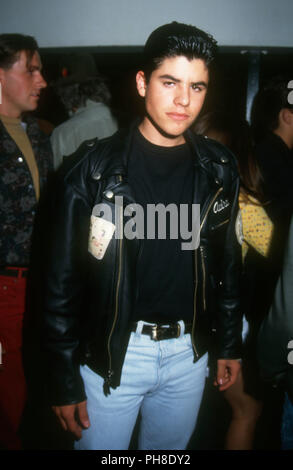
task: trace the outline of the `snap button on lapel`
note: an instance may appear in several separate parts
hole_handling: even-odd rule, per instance
[[[221,186],[222,182],[222,180],[218,178],[215,178],[215,181],[216,185]]]
[[[95,173],[97,174],[93,175],[93,179],[96,180],[100,180],[101,178],[101,173]]]
[[[22,161],[23,163],[23,158],[22,157],[18,157],[17,160],[17,161],[21,163]]]
[[[104,194],[106,198],[111,199],[115,196],[114,195],[113,191],[109,190],[107,190]]]
[[[220,158],[220,159],[222,163],[227,163],[228,162],[228,158],[223,156]]]

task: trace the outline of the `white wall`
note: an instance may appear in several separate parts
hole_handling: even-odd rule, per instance
[[[288,0],[0,0],[0,29],[1,33],[10,32],[19,32],[34,35],[42,47],[77,46],[142,45],[151,31],[161,24],[175,20],[193,24],[213,34],[221,45],[274,46],[293,47],[293,0]]]

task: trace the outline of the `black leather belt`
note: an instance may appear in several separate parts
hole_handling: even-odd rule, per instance
[[[27,277],[28,269],[26,268],[20,268],[14,267],[8,268],[6,267],[2,268],[0,266],[0,274],[1,276],[14,277]]]
[[[174,338],[178,338],[181,334],[181,325],[178,323],[172,323],[168,325],[149,325],[145,324],[142,329],[141,334],[148,335],[152,340],[157,341],[165,340]],[[184,334],[191,333],[192,329],[192,324],[185,324]],[[137,322],[134,322],[132,325],[131,331],[137,331]]]

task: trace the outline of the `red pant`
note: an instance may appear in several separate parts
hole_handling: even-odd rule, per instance
[[[21,449],[21,442],[18,434],[18,430],[23,412],[26,399],[26,386],[22,361],[22,329],[25,306],[26,278],[22,277],[23,270],[19,269],[19,273],[18,277],[12,277],[0,275],[0,339],[2,351],[2,356],[0,358],[0,446],[6,449]]]

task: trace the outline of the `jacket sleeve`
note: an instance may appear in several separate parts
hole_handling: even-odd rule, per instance
[[[219,306],[216,331],[217,357],[223,359],[237,359],[241,357],[242,341],[241,335],[242,329],[242,314],[240,308],[240,287],[241,263],[241,247],[237,240],[235,227],[238,208],[239,178],[234,174],[234,178],[231,187],[231,198],[232,204],[230,221],[227,228],[224,246],[222,267],[221,284],[219,288]]]
[[[283,269],[277,284],[272,305],[268,315],[263,322],[259,331],[258,344],[258,357],[262,376],[265,380],[277,383],[283,379],[287,380],[288,390],[292,401],[293,399],[293,297],[293,291],[292,287],[293,279],[293,218],[292,218],[287,246],[284,259]]]
[[[91,206],[82,193],[75,188],[67,178],[59,178],[56,182],[50,220],[50,227],[46,243],[46,268],[44,313],[43,320],[43,341],[46,359],[46,376],[50,403],[54,405],[63,405],[77,403],[86,399],[83,383],[79,371],[79,352],[81,329],[81,316],[85,313],[86,307],[84,282],[86,278],[89,224],[91,211]]]

